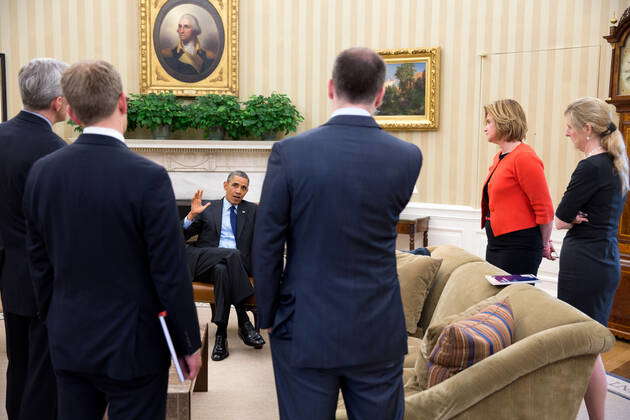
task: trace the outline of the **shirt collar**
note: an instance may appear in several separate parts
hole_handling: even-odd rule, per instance
[[[47,118],[40,114],[35,112],[24,109],[22,111],[36,116],[43,119],[44,120],[48,123],[51,129],[53,128],[53,125],[50,120],[47,119]]]
[[[371,115],[369,112],[361,108],[353,107],[343,107],[345,108],[340,108],[336,110],[332,113],[331,118],[332,118],[339,115],[347,115],[366,116],[370,117]]]
[[[116,130],[110,128],[90,126],[83,129],[83,134],[94,134],[108,136],[113,137],[117,139],[123,143],[125,143],[125,140],[122,134]]]
[[[223,211],[226,212],[227,212],[230,207],[234,205],[231,203],[224,197],[223,200]],[[235,205],[235,210],[238,210],[238,205]]]

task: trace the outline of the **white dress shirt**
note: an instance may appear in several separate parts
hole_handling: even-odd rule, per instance
[[[124,143],[125,143],[125,139],[121,133],[114,129],[102,127],[90,126],[83,129],[83,134],[92,134],[103,135],[113,137]]]
[[[230,209],[233,205],[229,201],[224,198],[223,201],[222,222],[221,227],[221,233],[219,245],[220,248],[229,248],[236,249],[236,240],[232,228],[230,214]],[[235,211],[238,215],[238,206],[235,206]]]
[[[52,130],[53,126],[53,125],[49,119],[38,113],[26,110],[27,109],[23,109],[21,110],[25,112],[36,116],[40,118],[41,118],[47,122],[51,128]]]
[[[340,108],[336,110],[332,113],[331,118],[332,118],[339,115],[349,115],[362,116],[366,116],[370,117],[372,115],[366,110],[361,108],[353,107],[346,107],[344,108]]]

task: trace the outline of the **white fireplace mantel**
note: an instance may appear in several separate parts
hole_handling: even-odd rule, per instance
[[[229,150],[247,152],[270,151],[275,141],[225,141],[203,140],[155,140],[127,139],[126,143],[128,147],[137,152],[147,152],[160,151],[172,153],[173,152],[180,152],[197,153],[201,151],[218,151]]]
[[[250,189],[247,198],[252,201],[259,201],[262,184],[269,154],[274,143],[273,141],[224,141],[202,140],[143,140],[129,139],[125,142],[130,149],[165,167],[171,178],[177,199],[190,199],[197,189],[204,189],[204,198],[213,199],[223,195],[223,183],[229,173],[234,170],[241,170],[246,172],[250,178]]]

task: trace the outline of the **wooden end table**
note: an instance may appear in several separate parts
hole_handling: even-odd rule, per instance
[[[193,380],[187,380],[183,383],[180,383],[174,366],[171,366],[169,373],[169,378],[167,398],[167,409],[166,420],[191,420],[191,402],[192,392],[207,392],[208,388],[208,324],[206,323],[200,327],[200,333],[202,345],[201,350],[202,365],[198,376]]]
[[[415,219],[400,219],[397,225],[397,233],[401,234],[405,234],[409,235],[409,249],[410,251],[415,249],[415,234],[418,232],[422,233],[422,239],[423,247],[428,247],[428,240],[429,216],[426,216]]]

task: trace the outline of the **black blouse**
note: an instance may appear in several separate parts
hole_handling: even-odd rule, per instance
[[[588,222],[575,225],[568,231],[567,237],[577,237],[591,239],[602,239],[616,237],[619,220],[626,197],[621,195],[621,184],[618,174],[614,167],[612,156],[607,153],[601,153],[581,160],[572,175],[566,191],[556,211],[557,217],[567,223],[571,223],[580,211],[587,214]]]

